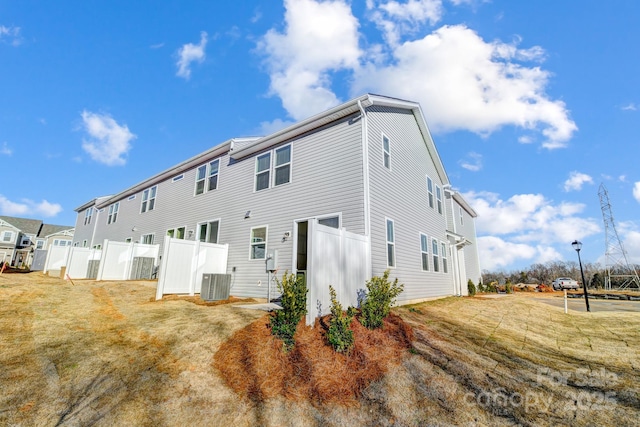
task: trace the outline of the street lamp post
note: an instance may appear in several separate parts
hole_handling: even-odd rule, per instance
[[[576,241],[572,242],[572,247],[575,249],[578,254],[579,263],[581,274],[583,285],[584,294],[587,312],[590,312],[590,309],[588,297],[587,286],[584,275],[583,270],[582,264],[581,263],[580,252],[582,245],[583,244],[579,241],[575,240]]]

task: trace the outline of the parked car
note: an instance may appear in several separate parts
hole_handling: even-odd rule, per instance
[[[578,283],[576,280],[566,277],[561,277],[556,279],[552,282],[552,286],[554,290],[570,289],[578,289],[579,287]]]

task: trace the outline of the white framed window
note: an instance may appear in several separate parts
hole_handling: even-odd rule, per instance
[[[258,227],[251,228],[250,243],[250,259],[266,259],[267,243],[267,226],[262,226]]]
[[[383,159],[383,163],[384,167],[390,170],[391,167],[390,162],[390,140],[386,135],[382,134],[382,143]]]
[[[154,210],[155,205],[155,201],[157,190],[157,186],[153,186],[143,191],[142,196],[141,209],[141,213],[144,213],[148,211]]]
[[[434,208],[434,195],[433,182],[430,177],[427,176],[427,185],[429,208]]]
[[[386,229],[387,263],[387,267],[395,267],[395,238],[394,221],[390,219],[386,219]]]
[[[255,191],[260,191],[260,190],[269,188],[270,179],[271,161],[271,154],[272,153],[268,152],[256,158],[255,183]]]
[[[319,217],[318,218],[318,224],[338,229],[340,228],[340,215],[331,215],[333,216]]]
[[[43,249],[44,245],[44,240],[37,240],[36,247],[36,249]]]
[[[463,224],[464,226],[464,220],[463,211],[462,207],[459,207],[459,219],[461,227]]]
[[[441,251],[442,265],[443,273],[448,273],[447,253],[447,247],[446,245],[443,241],[441,244]]]
[[[274,186],[285,184],[290,182],[291,178],[291,146],[290,144],[279,148],[275,150],[274,180]]]
[[[89,207],[89,208],[85,210],[84,223],[84,225],[86,225],[90,224],[93,213],[93,207]]]
[[[255,176],[255,182],[254,189],[257,191],[285,184],[291,182],[292,160],[292,146],[289,144],[261,155],[256,158]]]
[[[125,243],[130,243],[132,242],[132,238],[130,237],[129,237],[125,239]]]
[[[5,242],[11,242],[13,239],[13,232],[11,231],[4,231],[3,234],[2,241]]]
[[[441,188],[438,186],[436,186],[436,194],[437,210],[439,214],[442,214],[443,212],[442,207],[442,195]]]
[[[30,237],[28,236],[23,236],[21,240],[20,246],[27,246],[31,245]]]
[[[101,244],[96,244],[98,245],[94,245],[93,248],[94,249],[100,250],[101,248]]]
[[[154,234],[152,233],[148,234],[146,234],[142,235],[142,243],[145,244],[153,244],[154,242]]]
[[[186,227],[177,227],[179,228],[175,228],[167,230],[167,236],[172,238],[181,239],[185,239],[185,237]]]
[[[203,194],[203,193],[217,189],[219,172],[220,160],[216,159],[208,163],[197,168],[196,175],[196,180],[195,195]]]
[[[433,264],[433,268],[435,272],[439,272],[440,271],[439,266],[438,243],[437,239],[432,238],[432,248]]]
[[[79,242],[74,242],[73,245],[74,247],[78,247],[79,246]]]
[[[134,193],[133,195],[129,196],[127,200],[130,201],[135,200],[136,196]]]
[[[197,239],[202,242],[213,243],[219,243],[219,228],[220,220],[211,220],[213,221],[204,222],[198,224],[198,232]]]
[[[115,223],[117,219],[117,216],[119,208],[119,202],[117,202],[109,206],[109,210],[108,215],[107,224]]]
[[[182,180],[184,176],[184,174],[179,174],[181,175],[178,175],[172,178],[172,182],[176,182]]]
[[[422,270],[425,271],[429,271],[429,261],[428,242],[428,238],[426,234],[420,233],[421,258]]]
[[[85,238],[82,243],[82,247],[88,247],[88,242]]]

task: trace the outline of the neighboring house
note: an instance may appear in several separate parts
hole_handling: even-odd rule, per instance
[[[265,258],[268,253],[278,250],[278,273],[306,271],[307,228],[309,219],[317,219],[321,224],[369,237],[372,275],[380,275],[387,269],[406,286],[398,301],[404,303],[442,296],[467,294],[467,279],[479,282],[480,274],[474,220],[476,213],[451,186],[418,103],[388,97],[367,94],[262,138],[231,139],[108,198],[95,199],[78,208],[74,246],[98,246],[104,239],[162,244],[165,236],[229,244],[227,272],[232,275],[234,296],[266,297],[266,286],[259,286],[265,279]],[[85,224],[89,215],[94,224]]]
[[[15,267],[30,266],[33,259],[33,252],[37,249],[45,249],[50,245],[70,245],[73,239],[73,227],[44,224],[43,221],[39,220],[5,216],[0,216],[0,261],[4,261]]]

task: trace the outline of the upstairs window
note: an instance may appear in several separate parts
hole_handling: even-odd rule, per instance
[[[44,241],[42,240],[37,240],[36,247],[36,249],[43,249],[44,245]]]
[[[117,219],[117,217],[119,206],[119,202],[117,202],[109,206],[109,210],[108,215],[107,224],[115,223]]]
[[[271,161],[271,154],[270,152],[257,157],[256,162],[255,190],[255,191],[259,191],[263,189],[269,188],[270,177]]]
[[[459,217],[461,227],[463,224],[464,226],[464,219],[462,207],[459,207]]]
[[[429,262],[428,243],[428,239],[427,235],[421,233],[420,236],[421,254],[422,270],[425,271],[429,271]]]
[[[184,239],[185,237],[185,227],[178,227],[180,228],[176,228],[167,230],[167,236],[173,238],[180,239]]]
[[[5,242],[11,242],[13,239],[13,232],[9,231],[4,231],[3,234],[2,241]]]
[[[142,243],[145,244],[153,244],[154,242],[154,234],[144,234],[146,235],[142,235]]]
[[[436,186],[436,192],[437,210],[439,214],[442,214],[443,213],[442,198],[441,188],[438,186]]]
[[[210,162],[206,165],[199,166],[196,173],[196,185],[195,194],[198,195],[210,191],[217,189],[220,162],[219,158],[215,160]]]
[[[387,251],[387,267],[395,267],[395,242],[394,221],[387,218],[386,223],[386,229]]]
[[[430,208],[434,208],[434,199],[433,182],[431,178],[427,177],[427,184],[428,196],[429,206]]]
[[[86,211],[85,209],[84,225],[86,225],[90,224],[93,212],[93,207],[89,207]]]
[[[83,240],[82,245],[82,247],[88,247],[88,242],[85,238],[85,240]]]
[[[148,211],[154,210],[157,187],[158,186],[154,186],[150,188],[143,191],[142,198],[141,209],[141,213],[144,213]]]
[[[198,240],[202,242],[211,243],[218,243],[219,227],[219,220],[217,220],[198,224]]]
[[[288,145],[275,150],[275,158],[274,185],[276,186],[290,182],[291,170],[291,145]]]
[[[433,261],[434,269],[435,273],[440,271],[439,266],[438,245],[438,241],[436,239],[432,239],[432,249]]]
[[[390,141],[388,137],[383,134],[382,137],[383,159],[383,163],[385,168],[390,169]]]
[[[251,229],[250,254],[250,259],[266,259],[267,227],[257,227]]]

